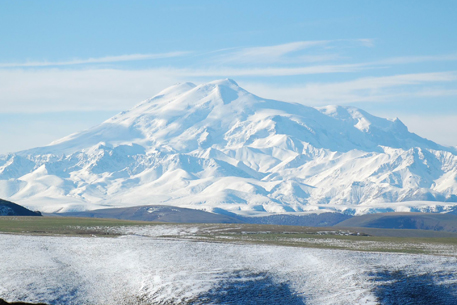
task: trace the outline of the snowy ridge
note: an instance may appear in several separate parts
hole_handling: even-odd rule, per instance
[[[176,85],[88,130],[68,136],[45,146],[0,157],[0,197],[7,198],[32,208],[47,212],[84,210],[110,206],[135,206],[143,204],[162,204],[211,210],[216,208],[238,213],[253,214],[315,211],[321,209],[362,213],[397,210],[444,211],[457,204],[457,154],[455,148],[445,147],[411,133],[401,121],[379,118],[353,107],[330,106],[318,108],[260,98],[241,88],[232,80],[220,80],[197,86],[190,83]]]

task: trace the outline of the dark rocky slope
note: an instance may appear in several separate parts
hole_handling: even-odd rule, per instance
[[[1,199],[0,200],[0,216],[42,216],[40,212],[36,211],[32,211],[24,207],[19,205],[12,202]]]

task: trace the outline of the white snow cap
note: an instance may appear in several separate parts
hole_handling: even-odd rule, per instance
[[[46,146],[0,157],[0,197],[15,200],[35,209],[46,211],[89,209],[104,206],[124,206],[144,204],[160,204],[223,209],[238,213],[280,213],[331,210],[377,211],[420,208],[425,211],[439,211],[451,208],[457,200],[457,160],[455,148],[441,146],[410,132],[400,120],[379,118],[355,107],[331,106],[315,108],[296,103],[290,103],[261,98],[243,89],[233,80],[223,79],[199,85],[188,83],[177,84],[92,128],[66,137]],[[426,205],[410,204],[406,201],[428,201]]]

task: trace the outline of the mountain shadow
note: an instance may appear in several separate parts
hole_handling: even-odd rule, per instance
[[[261,305],[265,304],[288,305],[305,305],[305,299],[292,291],[289,287],[287,283],[280,283],[274,282],[272,278],[265,273],[247,274],[244,272],[236,272],[226,280],[219,283],[219,285],[199,296],[196,300],[189,303],[193,305],[202,304],[220,304],[243,305]]]
[[[384,305],[438,305],[457,304],[457,284],[439,284],[436,280],[445,280],[447,275],[432,275],[428,274],[420,275],[407,275],[402,271],[386,271],[375,273],[375,281],[381,282],[373,292],[378,299],[379,304]]]

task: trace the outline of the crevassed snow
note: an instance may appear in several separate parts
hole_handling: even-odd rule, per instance
[[[163,204],[210,209],[221,208],[237,213],[275,213],[300,212],[315,209],[353,210],[357,213],[384,211],[392,206],[407,209],[409,205],[382,205],[387,203],[421,201],[436,202],[429,206],[421,204],[419,210],[448,210],[457,203],[457,154],[454,148],[442,146],[409,132],[406,126],[398,119],[390,120],[373,116],[362,110],[353,107],[331,106],[317,108],[260,98],[241,88],[233,80],[220,80],[200,85],[186,83],[174,86],[92,128],[56,141],[46,146],[0,157],[0,195],[34,209],[50,212],[99,208],[109,206],[128,206],[146,204]],[[368,209],[361,205],[375,207]]]

